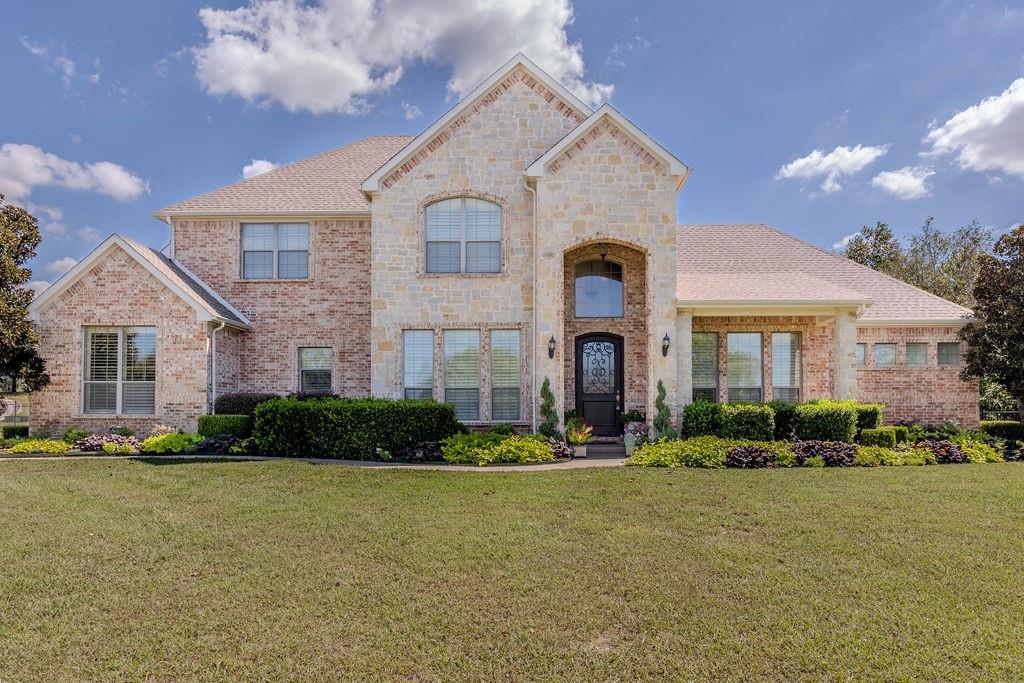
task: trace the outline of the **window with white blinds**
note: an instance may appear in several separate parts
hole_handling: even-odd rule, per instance
[[[86,328],[83,380],[83,413],[91,414],[155,415],[156,329],[151,327]]]
[[[718,360],[718,334],[714,332],[694,332],[692,336],[692,351],[693,401],[718,402],[719,367]]]
[[[491,384],[491,419],[497,421],[516,421],[520,419],[520,382],[521,374],[520,351],[520,334],[518,330],[492,330],[490,334],[490,344],[491,366],[490,372]]]
[[[858,367],[864,367],[866,363],[866,344],[862,343],[857,343],[855,349],[855,365]]]
[[[456,415],[459,420],[475,421],[480,419],[480,334],[478,330],[445,330],[443,337],[445,402],[453,404],[456,409]]]
[[[728,396],[730,402],[762,402],[763,374],[762,335],[758,333],[728,333],[727,338],[727,370]]]
[[[874,357],[874,366],[877,368],[888,368],[895,367],[896,363],[896,344],[892,343],[882,343],[874,345],[873,349]]]
[[[500,273],[501,218],[501,208],[496,204],[485,200],[473,198],[454,198],[439,201],[428,205],[425,210],[426,254],[426,272],[431,273]]]
[[[303,279],[308,277],[309,247],[309,227],[307,223],[244,223],[242,227],[242,278],[247,279]]]
[[[908,367],[923,367],[927,366],[928,347],[928,343],[906,343],[906,362]]]
[[[801,352],[802,348],[802,337],[801,333],[783,332],[772,333],[772,372],[773,400],[800,403],[800,397],[802,366]]]
[[[300,391],[304,393],[332,393],[332,349],[328,347],[304,347],[299,349]]]
[[[434,336],[432,330],[404,330],[403,335],[403,363],[404,395],[405,399],[433,399],[434,362],[433,343]]]

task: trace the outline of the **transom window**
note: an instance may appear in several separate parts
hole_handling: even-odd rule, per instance
[[[575,267],[575,314],[577,318],[616,317],[623,317],[623,270],[620,264],[604,259],[595,259],[579,263]]]
[[[308,277],[309,245],[309,227],[307,223],[244,223],[242,227],[242,278],[247,279],[304,279]]]
[[[714,332],[694,332],[692,336],[692,347],[693,401],[718,402],[718,334]]]
[[[426,273],[500,273],[501,231],[501,207],[495,203],[475,198],[461,197],[438,201],[427,206],[425,210],[426,256]]]
[[[304,393],[330,393],[332,389],[332,349],[328,347],[304,347],[299,349],[300,391]]]
[[[83,381],[83,412],[88,414],[155,415],[156,328],[152,327],[105,327],[86,329]]]
[[[801,354],[802,338],[801,333],[784,332],[772,333],[772,372],[773,400],[795,403],[800,403],[802,364]]]
[[[730,402],[762,402],[763,374],[762,335],[758,333],[728,333],[727,338],[727,366],[728,394]]]
[[[409,399],[431,399],[433,395],[434,365],[433,330],[404,330],[403,335],[403,352],[404,398]]]

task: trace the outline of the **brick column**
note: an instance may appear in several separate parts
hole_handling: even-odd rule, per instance
[[[692,375],[692,331],[693,313],[678,313],[676,320],[674,340],[676,352],[676,399],[677,413],[681,416],[683,408],[692,401],[693,380]]]
[[[833,389],[834,397],[842,400],[849,399],[856,400],[858,395],[857,388],[857,370],[855,365],[857,336],[856,319],[856,314],[840,312],[836,318],[835,333],[834,385]]]

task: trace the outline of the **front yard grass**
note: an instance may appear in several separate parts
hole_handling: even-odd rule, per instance
[[[439,680],[721,679],[1016,679],[1024,668],[1020,615],[1024,613],[1024,466],[1017,464],[756,471],[602,469],[528,473],[387,471],[287,462],[201,462],[165,460],[0,461],[0,680],[363,679]]]

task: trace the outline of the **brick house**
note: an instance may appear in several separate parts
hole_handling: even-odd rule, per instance
[[[558,405],[576,409],[602,434],[621,433],[620,413],[637,408],[651,416],[659,380],[676,412],[691,400],[800,400],[835,397],[885,402],[889,419],[951,420],[968,425],[978,422],[978,385],[960,380],[958,332],[971,311],[762,225],[679,225],[675,206],[690,169],[608,104],[594,112],[525,57],[518,54],[420,135],[372,137],[167,207],[154,214],[171,227],[171,242],[162,252],[114,234],[38,298],[31,307],[53,383],[32,397],[31,424],[40,432],[74,424],[96,429],[166,423],[191,429],[222,392],[332,391],[345,396],[425,397],[452,402],[466,423],[510,422],[535,427],[540,385],[549,378]]]

